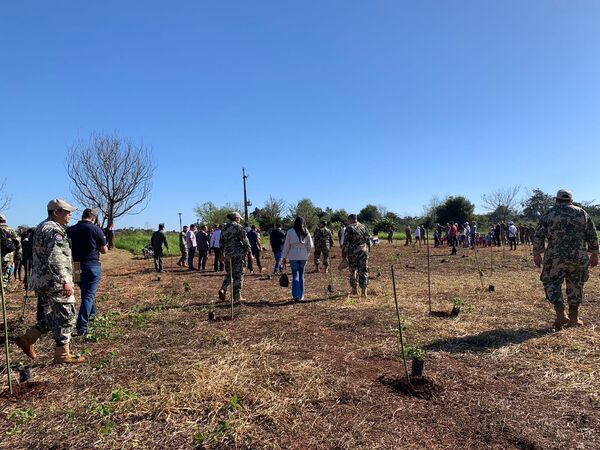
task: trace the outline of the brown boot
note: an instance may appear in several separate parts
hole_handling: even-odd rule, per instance
[[[69,350],[69,345],[68,343],[63,346],[57,346],[55,349],[55,354],[53,364],[67,364],[80,363],[85,361],[85,358],[82,356],[77,357],[71,354]]]
[[[554,329],[559,330],[565,325],[569,323],[569,318],[565,316],[564,309],[564,305],[555,305],[554,308],[556,313],[556,317],[555,321],[553,325]]]
[[[353,286],[351,291],[350,295],[358,295],[357,287],[355,286]]]
[[[42,332],[35,327],[31,327],[23,336],[18,337],[15,341],[16,345],[23,350],[26,355],[33,359],[37,357],[34,346],[37,340],[42,336]]]
[[[225,301],[226,299],[226,291],[224,289],[220,289],[218,292],[218,297],[221,301]]]
[[[569,322],[567,326],[570,327],[574,327],[583,326],[583,321],[579,319],[579,305],[569,305]]]
[[[367,291],[367,287],[361,287],[361,297],[366,298],[368,297]]]

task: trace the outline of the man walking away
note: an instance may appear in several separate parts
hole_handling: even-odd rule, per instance
[[[75,225],[67,228],[67,235],[72,242],[73,254],[73,261],[79,264],[80,275],[81,303],[76,325],[76,334],[80,336],[86,334],[88,330],[88,323],[96,314],[95,297],[102,275],[99,253],[105,254],[108,250],[107,242],[101,229],[97,224],[97,214],[95,210],[88,208],[83,211],[81,220]]]
[[[278,222],[273,229],[270,234],[270,244],[274,255],[275,263],[273,274],[277,274],[281,272],[281,266],[283,245],[285,238],[285,234],[282,229],[282,224]]]
[[[348,218],[348,225],[346,228],[342,252],[343,258],[347,258],[349,266],[350,274],[351,295],[357,295],[357,272],[358,274],[358,284],[361,289],[361,297],[367,297],[368,273],[368,259],[370,248],[370,239],[369,232],[365,226],[357,221],[357,215],[351,214]]]
[[[508,238],[510,246],[510,250],[516,250],[517,244],[517,240],[518,230],[517,228],[512,221],[508,223]]]
[[[159,226],[158,230],[153,233],[151,237],[151,244],[153,251],[154,264],[156,272],[161,273],[163,272],[163,244],[167,251],[169,251],[168,240],[167,242],[165,231],[165,225],[161,223]]]
[[[257,229],[256,225],[252,225],[249,232],[247,234],[248,239],[250,243],[251,253],[255,258],[259,273],[262,273],[261,254],[262,249],[261,247],[260,234]],[[250,257],[249,260],[249,267],[251,274],[253,270]]]
[[[554,327],[557,331],[565,325],[576,327],[584,324],[579,318],[579,310],[583,296],[583,286],[589,278],[589,269],[598,265],[598,238],[593,221],[584,209],[573,205],[573,199],[571,191],[560,189],[555,198],[556,204],[541,217],[535,232],[533,246],[534,263],[538,267],[543,267],[540,279],[542,281],[547,299],[553,304],[556,314]],[[565,307],[562,292],[562,284],[566,279],[566,294],[569,306],[568,318],[565,314]]]

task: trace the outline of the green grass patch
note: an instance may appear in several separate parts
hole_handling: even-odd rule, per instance
[[[136,255],[142,255],[143,248],[150,243],[151,236],[154,231],[146,230],[120,230],[116,233],[115,240],[115,247],[121,249],[126,250]],[[167,232],[166,234],[169,247],[169,252],[166,252],[167,255],[180,255],[178,235],[178,232]]]

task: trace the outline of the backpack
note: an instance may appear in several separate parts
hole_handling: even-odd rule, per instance
[[[0,227],[0,240],[1,248],[0,248],[2,256],[6,255],[15,251],[16,250],[16,246],[11,236],[8,231],[5,227]]]

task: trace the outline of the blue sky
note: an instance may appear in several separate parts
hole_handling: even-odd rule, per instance
[[[178,228],[178,211],[191,223],[194,205],[210,200],[217,204],[242,201],[241,167],[247,167],[250,199],[258,207],[271,195],[293,203],[306,196],[320,206],[357,211],[368,203],[380,204],[397,213],[417,215],[433,196],[465,195],[479,207],[484,193],[516,184],[553,193],[562,186],[573,190],[576,200],[600,200],[596,172],[600,158],[600,2],[592,1],[268,1],[193,2],[56,1],[3,2],[0,8],[0,153],[12,204],[7,212],[9,224],[34,224],[43,219],[46,202],[55,196],[73,199],[64,167],[65,149],[79,137],[86,138],[93,132],[116,132],[152,147],[157,168],[151,200],[143,213],[121,218],[116,227],[166,223],[168,228]]]

